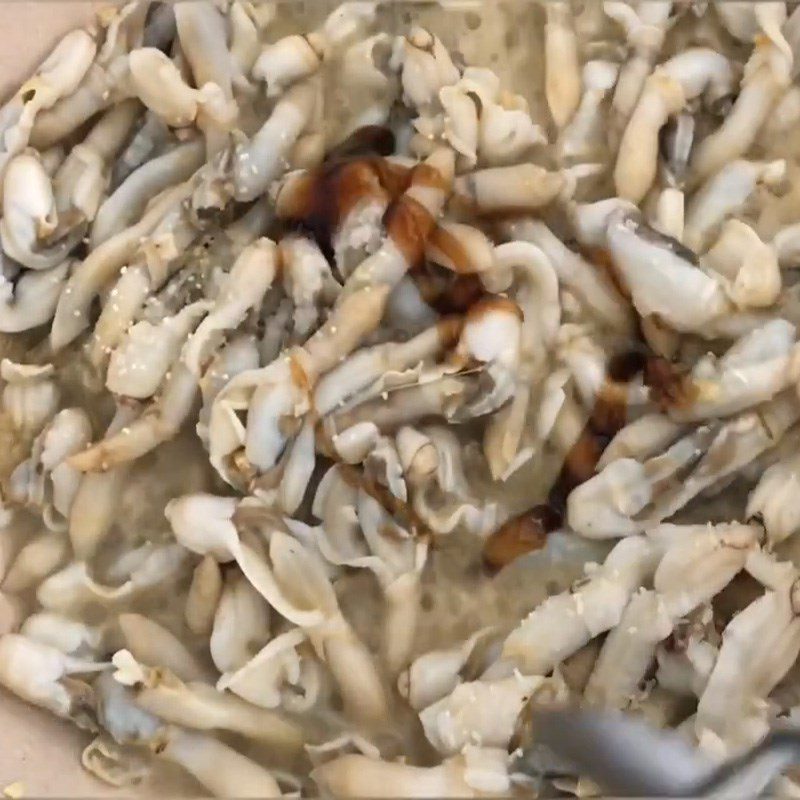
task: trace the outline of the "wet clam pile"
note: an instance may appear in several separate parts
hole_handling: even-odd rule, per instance
[[[183,769],[195,790],[223,796],[451,796],[593,794],[598,787],[540,754],[538,771],[518,766],[540,706],[570,702],[628,712],[679,730],[714,760],[737,755],[800,710],[800,346],[800,87],[800,8],[791,3],[689,3],[679,0],[473,4],[286,6],[242,0],[137,3],[102,10],[92,28],[70,32],[0,112],[0,379],[0,685],[83,729],[83,767],[114,786],[130,786],[163,769]],[[800,788],[787,774],[774,789],[795,796]]]

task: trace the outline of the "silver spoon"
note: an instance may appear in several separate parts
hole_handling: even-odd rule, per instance
[[[780,772],[792,764],[800,762],[800,730],[774,730],[749,752],[720,766],[715,766],[677,732],[655,728],[638,718],[620,713],[579,710],[556,710],[537,713],[534,741],[548,748],[558,759],[570,762],[576,773],[592,779],[608,794],[623,797],[754,797],[763,792]],[[517,764],[518,769],[526,772],[526,755],[522,754]]]

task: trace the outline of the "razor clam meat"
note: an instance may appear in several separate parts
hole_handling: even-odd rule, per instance
[[[0,686],[89,732],[81,764],[117,787],[180,768],[194,791],[223,796],[495,796],[589,786],[565,765],[522,776],[516,756],[543,705],[577,703],[634,714],[679,729],[713,759],[736,756],[798,708],[800,635],[800,212],[798,184],[800,13],[795,2],[690,4],[679,0],[559,0],[491,6],[442,0],[408,9],[366,0],[297,5],[245,0],[136,1],[101,11],[93,28],[69,32],[0,113]]]

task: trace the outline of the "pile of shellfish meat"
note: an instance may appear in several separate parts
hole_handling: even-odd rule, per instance
[[[534,3],[282,4],[244,0],[143,1],[101,10],[91,28],[70,31],[0,111],[0,686],[81,728],[83,768],[112,785],[129,787],[167,769],[182,769],[193,791],[222,796],[585,796],[602,789],[533,748],[531,734],[542,705],[575,704],[638,715],[653,725],[677,729],[713,763],[743,753],[771,729],[800,719],[800,128],[800,4],[661,0],[583,0]],[[775,794],[796,796],[800,788],[789,772],[773,784]]]

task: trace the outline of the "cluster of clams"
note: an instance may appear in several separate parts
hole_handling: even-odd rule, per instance
[[[800,221],[800,7],[796,3],[656,0],[582,0],[480,5],[460,0],[412,9],[361,1],[309,8],[245,0],[142,1],[102,11],[92,29],[69,32],[0,112],[0,379],[0,685],[90,732],[82,765],[113,785],[130,785],[172,761],[216,796],[457,796],[593,794],[598,787],[539,753],[537,770],[519,766],[539,705],[569,703],[625,711],[679,730],[715,760],[750,748],[781,718],[800,716]],[[800,787],[787,774],[774,790],[797,797]]]

